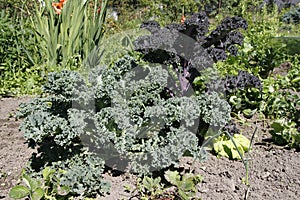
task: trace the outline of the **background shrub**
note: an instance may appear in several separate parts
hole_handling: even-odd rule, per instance
[[[36,39],[30,25],[30,20],[21,17],[12,18],[2,9],[0,21],[0,54],[0,96],[8,96],[20,94],[31,94],[39,92],[39,86],[44,80],[45,76],[40,65],[42,62],[40,50],[36,44]]]

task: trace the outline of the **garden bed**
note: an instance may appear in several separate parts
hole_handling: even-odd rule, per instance
[[[298,199],[300,195],[300,153],[292,149],[286,149],[272,144],[268,132],[267,124],[254,117],[246,121],[242,128],[243,134],[250,138],[256,126],[258,127],[252,150],[246,156],[250,156],[249,177],[250,188],[247,194],[249,200],[255,200],[260,199],[269,200],[280,199],[291,200]],[[22,169],[30,157],[33,150],[28,148],[22,135],[18,128],[21,121],[15,120],[15,112],[20,102],[28,101],[31,98],[25,97],[23,98],[1,98],[0,103],[0,199],[9,199],[8,194],[10,188],[17,184]],[[181,163],[182,169],[188,169],[193,168],[195,173],[202,175],[204,179],[197,187],[200,196],[203,200],[236,199],[245,199],[247,188],[242,180],[245,176],[245,168],[241,161],[232,161],[226,158],[218,158],[210,154],[208,158],[204,163],[195,163],[189,158],[182,158]],[[134,196],[138,193],[134,190],[136,181],[136,176],[129,174],[117,174],[107,171],[104,176],[107,180],[111,181],[112,187],[109,195],[98,198],[107,200],[126,199],[140,199]],[[131,190],[126,192],[125,188]]]

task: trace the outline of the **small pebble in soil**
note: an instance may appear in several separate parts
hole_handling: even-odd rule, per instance
[[[261,178],[264,179],[270,176],[270,173],[268,172],[266,172],[262,174]]]
[[[222,192],[224,190],[220,189],[216,189],[216,192]]]
[[[209,189],[206,188],[204,189],[199,190],[200,193],[208,193]]]

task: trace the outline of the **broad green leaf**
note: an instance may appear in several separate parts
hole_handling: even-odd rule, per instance
[[[236,146],[235,146],[231,140],[228,140],[228,144],[227,145],[230,150],[231,155],[230,158],[233,159],[241,159],[240,154],[239,156],[239,151],[242,156],[244,155],[244,151],[241,145],[241,144],[234,140],[234,138],[232,138],[234,141],[236,145]],[[237,149],[238,148],[237,150],[236,147],[237,145]]]
[[[39,200],[43,198],[44,194],[44,192],[42,188],[38,188],[33,192],[32,196],[32,200]]]
[[[19,185],[14,187],[10,190],[9,195],[10,198],[19,199],[24,198],[30,194],[30,192],[29,188],[26,188],[28,187],[21,185]]]
[[[250,144],[250,140],[244,136],[240,134],[235,134],[233,137],[233,138],[236,143],[237,144],[241,145],[241,146],[244,151],[248,151],[249,149]]]
[[[229,157],[228,153],[225,151],[224,146],[225,145],[227,144],[223,141],[219,141],[213,144],[213,146],[214,150],[220,158],[220,156],[222,156]]]
[[[23,174],[23,178],[22,179],[26,186],[30,189],[32,189],[30,183],[31,179],[28,174]]]
[[[240,159],[238,160],[242,159],[240,156],[241,153],[241,156],[244,156],[244,151],[242,147],[238,144],[237,143],[238,151],[235,147],[231,149],[231,158],[234,159]],[[239,153],[240,151],[240,155]]]
[[[143,179],[143,181],[142,181],[144,186],[147,190],[151,190],[153,185],[152,182],[153,184],[152,180],[153,181],[150,177],[145,176]]]
[[[36,190],[40,185],[40,181],[36,180],[32,178],[31,178],[29,183],[32,191]]]
[[[284,123],[281,121],[276,121],[272,123],[271,126],[274,130],[276,133],[281,132],[285,129],[284,128],[282,124]]]
[[[153,184],[156,185],[160,184],[161,179],[162,178],[158,177],[153,180]]]
[[[33,191],[37,188],[39,187],[40,183],[39,181],[33,178],[32,178],[27,174],[23,174],[23,180],[24,182],[31,191]]]
[[[290,82],[295,83],[300,82],[300,76],[299,76],[295,78]]]
[[[194,184],[192,179],[187,179],[183,181],[180,181],[178,185],[178,186],[181,190],[185,191],[189,191],[194,190]]]
[[[180,181],[180,177],[179,172],[175,171],[169,171],[165,172],[165,175],[164,175],[167,181],[174,185],[178,185],[179,181]]]

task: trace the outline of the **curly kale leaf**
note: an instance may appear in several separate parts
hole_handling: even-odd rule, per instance
[[[93,152],[98,153],[105,158],[108,165],[129,165],[131,170],[138,173],[148,173],[157,168],[169,167],[171,164],[175,164],[185,152],[189,152],[196,157],[200,155],[199,141],[199,137],[196,133],[199,125],[199,117],[203,117],[206,123],[215,127],[224,125],[230,118],[230,108],[226,101],[220,99],[216,93],[212,94],[207,94],[197,97],[175,96],[170,96],[166,97],[163,93],[168,85],[169,75],[166,69],[158,65],[150,67],[142,67],[137,69],[133,69],[124,74],[122,78],[118,79],[113,78],[105,72],[111,70],[106,68],[102,73],[107,74],[98,76],[102,78],[94,88],[99,89],[108,96],[106,99],[110,99],[109,106],[101,108],[95,115],[94,122],[95,130],[84,136],[85,142]],[[109,164],[113,159],[117,163]]]
[[[104,161],[100,157],[84,153],[83,154],[75,156],[62,162],[53,163],[53,166],[61,168],[64,172],[58,174],[61,184],[67,186],[71,188],[71,192],[78,194],[92,195],[101,194],[109,192],[110,186],[109,182],[103,180],[102,175],[104,171]]]
[[[261,80],[257,77],[245,71],[240,70],[237,76],[231,75],[227,75],[225,78],[218,80],[211,81],[211,83],[207,85],[208,91],[221,91],[226,93],[227,94],[231,93],[237,90],[242,90],[248,88],[258,88],[261,92],[262,90],[262,84]]]

